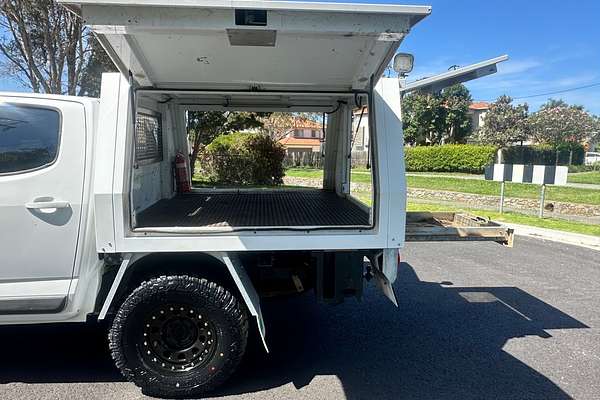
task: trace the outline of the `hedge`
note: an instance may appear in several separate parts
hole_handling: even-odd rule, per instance
[[[482,173],[485,166],[493,162],[494,156],[497,149],[493,146],[489,146],[460,144],[458,145],[448,145],[405,147],[405,154],[406,170],[410,172],[452,172],[475,173]]]
[[[238,132],[219,136],[212,141],[199,155],[197,164],[200,174],[211,182],[229,184],[266,185],[275,185],[282,184],[284,175],[283,160],[285,156],[285,149],[266,135],[255,133],[242,133]]]
[[[585,153],[584,147],[579,144],[563,144],[556,149],[547,145],[519,146],[514,146],[506,148],[502,150],[503,158],[503,162],[509,164],[525,164],[548,165],[580,165],[584,163]]]

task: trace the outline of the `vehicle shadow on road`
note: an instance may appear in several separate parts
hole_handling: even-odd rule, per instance
[[[2,354],[2,361],[0,365],[0,383],[22,382],[27,383],[68,383],[91,382],[112,382],[124,380],[114,365],[108,349],[107,330],[105,326],[97,324],[64,323],[66,324],[53,324],[4,326],[0,328],[0,346]]]
[[[221,396],[250,393],[274,388],[292,383],[297,388],[308,386],[315,376],[334,375],[338,377],[347,399],[511,399],[564,399],[571,398],[549,379],[502,349],[508,339],[532,335],[551,337],[545,330],[587,328],[584,324],[516,287],[452,287],[449,282],[441,283],[420,281],[409,264],[402,264],[396,287],[400,308],[396,309],[370,284],[361,303],[351,299],[338,306],[318,305],[311,294],[289,299],[263,302],[263,310],[267,325],[267,339],[271,353],[265,354],[256,336],[252,339],[241,368],[225,386],[212,396]],[[92,382],[111,382],[123,380],[111,361],[106,340],[106,330],[96,325],[66,324],[49,325],[1,327],[2,359],[0,366],[0,382],[53,383]],[[321,395],[327,396],[327,388],[322,388]]]
[[[254,345],[237,376],[217,394],[226,395],[248,393],[292,383],[298,388],[308,385],[316,375],[334,375],[338,377],[347,399],[550,399],[571,398],[549,379],[503,350],[508,339],[532,335],[548,338],[547,329],[588,328],[584,324],[516,287],[453,287],[446,284],[419,281],[410,264],[403,264],[395,287],[399,302],[399,309],[394,308],[380,293],[367,293],[362,304],[350,301],[336,307],[319,305],[309,298],[291,299],[284,303],[265,304],[264,313],[267,318],[267,335],[271,352],[267,355]]]

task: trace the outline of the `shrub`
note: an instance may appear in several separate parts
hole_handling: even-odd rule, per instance
[[[285,156],[285,149],[268,136],[257,133],[242,133],[241,132],[218,136],[200,152],[198,168],[200,172],[208,181],[229,184],[266,185],[273,185],[282,184],[284,175],[283,160]]]
[[[570,165],[568,171],[569,169],[569,173],[590,172],[600,171],[600,162],[596,162],[590,165]]]
[[[569,144],[565,143],[558,146],[556,149],[549,145],[517,146],[509,147],[502,150],[503,156],[503,162],[509,164],[525,164],[548,165],[567,165],[570,163],[576,165],[580,165],[584,163],[585,152],[583,146],[579,144]]]
[[[482,173],[485,166],[493,162],[494,155],[497,149],[493,146],[471,145],[441,145],[437,146],[429,146],[407,147],[405,149],[406,170],[413,172],[451,172]]]

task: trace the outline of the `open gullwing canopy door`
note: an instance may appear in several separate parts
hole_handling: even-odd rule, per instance
[[[497,64],[504,61],[508,60],[507,54],[474,64],[459,68],[426,78],[415,81],[401,86],[400,90],[402,94],[411,92],[430,93],[438,92],[447,87],[476,79],[493,74],[497,72]]]
[[[214,1],[188,0],[58,0],[81,15],[86,25],[90,26],[122,73],[127,75],[131,74],[138,87],[161,89],[267,91],[344,91],[369,89],[371,78],[378,80],[403,39],[414,25],[431,12],[430,6],[377,5],[247,0]]]

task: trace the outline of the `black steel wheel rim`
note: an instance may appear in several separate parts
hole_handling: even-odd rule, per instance
[[[180,373],[205,366],[214,356],[217,346],[217,336],[213,322],[198,309],[192,306],[183,304],[169,304],[156,309],[144,320],[141,351],[142,357],[148,365],[163,372]]]

